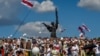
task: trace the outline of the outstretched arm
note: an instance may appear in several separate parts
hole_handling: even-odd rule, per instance
[[[49,27],[50,26],[44,23],[42,23],[45,27]]]
[[[44,23],[42,23],[47,29],[48,30],[51,32],[52,31],[52,27],[51,26]]]

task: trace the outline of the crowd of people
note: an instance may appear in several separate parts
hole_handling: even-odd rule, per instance
[[[85,39],[73,38],[69,38],[65,37],[67,38],[34,38],[36,39],[30,38],[19,38],[21,39],[13,38],[14,39],[10,38],[2,39],[0,41],[0,56],[100,56],[100,40],[92,39]]]

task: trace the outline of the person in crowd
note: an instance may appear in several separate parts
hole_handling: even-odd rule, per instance
[[[100,42],[98,42],[100,41],[96,42],[96,46],[94,50],[95,50],[95,52],[96,56],[100,56]]]
[[[79,52],[80,50],[79,55],[82,56],[86,56],[86,54],[83,48],[84,46],[84,44],[80,44],[80,45],[79,49],[80,48]]]
[[[0,48],[1,55],[4,56],[4,49],[2,45]]]
[[[69,56],[72,56],[72,50],[71,52],[72,46],[72,44],[68,44],[68,45],[67,53],[68,51],[67,55]]]
[[[46,52],[47,55],[45,56],[51,56],[51,52],[53,47],[53,45],[48,45],[47,48],[47,54]]]
[[[54,56],[60,56],[59,52],[55,47],[54,45],[53,48],[51,52],[51,55]]]
[[[31,45],[32,47],[31,43],[32,44],[31,40],[28,40],[26,43],[26,49],[31,50]],[[31,55],[31,51],[27,51],[29,56]]]
[[[94,44],[92,40],[89,40],[87,43],[89,44],[86,44],[84,48],[86,53],[86,56],[95,56],[94,46],[95,47],[97,46]]]
[[[79,45],[78,47],[77,42],[73,42],[72,45],[72,49],[71,47],[72,53],[73,56],[78,56],[79,52]]]

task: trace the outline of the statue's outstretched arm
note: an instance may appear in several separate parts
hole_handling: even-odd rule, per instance
[[[42,23],[47,29],[48,30],[51,32],[52,31],[52,27],[51,26],[44,23]]]
[[[46,27],[50,27],[50,26],[44,23],[41,23]]]

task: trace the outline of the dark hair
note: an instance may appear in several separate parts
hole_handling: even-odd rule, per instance
[[[3,49],[3,46],[1,46],[0,49]]]
[[[18,54],[18,56],[21,54],[23,54],[23,51],[21,50],[17,51],[16,50],[16,54]]]
[[[51,44],[50,43],[49,48],[53,48],[53,45]]]

